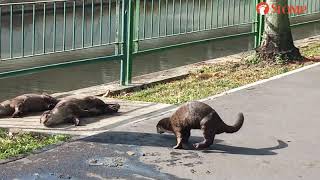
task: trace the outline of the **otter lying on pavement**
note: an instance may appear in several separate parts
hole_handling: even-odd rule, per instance
[[[118,104],[107,104],[98,98],[91,96],[82,98],[77,98],[71,97],[61,100],[52,110],[43,113],[40,119],[40,123],[43,123],[45,126],[50,127],[60,124],[69,122],[73,123],[77,126],[80,122],[79,117],[87,117],[100,115],[105,114],[118,112],[120,105]]]
[[[58,102],[58,100],[54,98],[47,94],[40,94],[42,95],[36,94],[25,94],[16,97],[10,100],[7,100],[1,103],[0,104],[0,117],[12,116],[14,118],[20,117],[30,112],[39,112],[52,109]]]
[[[230,126],[224,123],[215,110],[208,105],[201,102],[194,101],[185,104],[178,108],[176,112],[169,118],[165,118],[159,121],[156,127],[157,127],[157,133],[172,132],[175,134],[177,141],[177,145],[172,148],[177,149],[182,149],[184,144],[187,143],[190,136],[190,129],[201,129],[203,132],[204,139],[202,142],[192,145],[197,149],[206,148],[213,144],[214,139],[216,134],[227,133],[233,133],[238,131],[242,126],[244,121],[244,117],[242,113],[239,113],[237,122],[234,126]]]

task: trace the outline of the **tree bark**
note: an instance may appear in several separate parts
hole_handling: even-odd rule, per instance
[[[299,49],[294,46],[294,44],[291,31],[289,18],[288,13],[283,13],[281,8],[279,13],[274,11],[271,5],[275,5],[277,7],[288,7],[288,0],[266,0],[267,4],[271,7],[269,13],[265,15],[265,26],[261,46],[256,49],[257,54],[262,60],[269,61],[276,61],[277,57],[287,61],[294,61],[302,59]]]

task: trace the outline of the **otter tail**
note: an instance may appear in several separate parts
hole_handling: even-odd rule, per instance
[[[225,123],[223,128],[225,133],[234,133],[238,131],[242,126],[244,121],[244,117],[243,113],[239,113],[238,115],[237,122],[232,126],[230,126],[226,124]]]

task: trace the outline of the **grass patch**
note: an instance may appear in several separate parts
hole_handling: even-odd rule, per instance
[[[0,128],[0,159],[7,159],[7,158],[23,154],[26,154],[38,149],[42,148],[48,145],[55,144],[59,142],[68,140],[71,136],[61,135],[43,135],[36,133],[19,133],[10,136],[8,131],[4,129]]]
[[[312,44],[307,46],[307,47],[300,48],[300,50],[303,56],[310,58],[314,57],[315,56],[319,56],[320,54],[320,43],[318,44],[317,42],[316,44]]]
[[[138,101],[155,102],[173,104],[181,104],[192,100],[196,100],[221,93],[228,90],[264,79],[266,79],[304,66],[308,64],[312,64],[313,62],[274,63],[260,62],[254,55],[239,62],[230,62],[207,65],[203,65],[199,70],[192,72],[187,78],[163,84],[159,84],[141,91],[126,94],[117,96],[115,98]],[[304,56],[308,57],[315,56],[320,54],[320,44],[302,48],[301,50]]]

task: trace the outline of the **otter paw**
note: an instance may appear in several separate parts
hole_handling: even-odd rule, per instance
[[[14,114],[10,117],[15,118],[20,118],[21,117],[20,113],[15,113],[17,114]]]
[[[196,149],[199,149],[200,145],[199,143],[195,143],[194,145],[193,143],[193,147]]]
[[[182,144],[179,144],[175,146],[174,145],[173,149],[183,149]]]
[[[205,144],[201,143],[196,143],[192,145],[194,146],[193,147],[196,149],[202,149],[209,148],[210,145]]]

